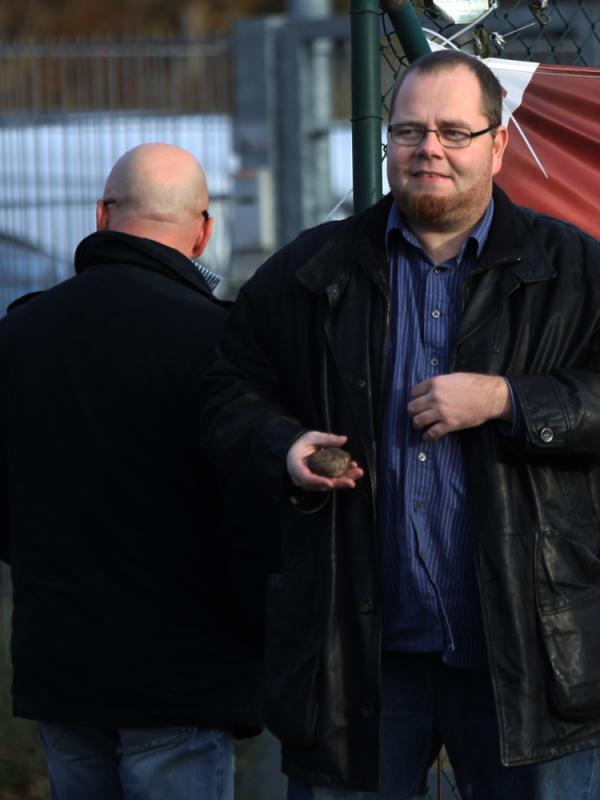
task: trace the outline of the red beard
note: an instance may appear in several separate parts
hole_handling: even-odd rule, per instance
[[[409,195],[402,198],[403,201],[402,206],[406,206],[405,211],[407,218],[416,219],[423,223],[443,223],[453,220],[455,211],[464,206],[465,198],[460,196],[448,197],[442,197],[431,194],[419,194],[417,195]]]

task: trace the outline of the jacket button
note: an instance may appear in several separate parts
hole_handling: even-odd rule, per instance
[[[356,381],[356,385],[358,389],[363,389],[367,386],[367,381],[363,378],[358,378]]]
[[[368,614],[373,612],[374,608],[374,603],[370,599],[365,601],[361,601],[359,605],[359,610],[361,614]]]
[[[549,443],[553,441],[554,435],[552,429],[548,427],[543,427],[539,433],[540,439],[545,443]]]

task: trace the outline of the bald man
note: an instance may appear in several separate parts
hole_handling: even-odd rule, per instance
[[[97,231],[82,241],[75,254],[75,277],[19,304],[0,323],[0,474],[3,494],[0,506],[0,554],[11,563],[14,591],[14,715],[38,720],[55,800],[224,800],[232,798],[232,736],[256,733],[257,662],[235,632],[224,579],[229,570],[219,530],[222,510],[211,467],[204,461],[198,430],[202,375],[212,360],[226,314],[226,304],[216,299],[191,259],[203,253],[213,229],[203,168],[191,154],[172,145],[148,144],[134,148],[116,161],[97,206]]]

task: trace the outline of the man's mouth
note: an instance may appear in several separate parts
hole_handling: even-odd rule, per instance
[[[449,176],[440,173],[429,171],[423,170],[419,170],[412,173],[413,177],[421,179],[430,180],[448,180]]]

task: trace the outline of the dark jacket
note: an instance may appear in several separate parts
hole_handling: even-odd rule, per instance
[[[283,519],[282,570],[272,577],[268,613],[265,721],[283,742],[283,770],[303,782],[373,791],[378,783],[381,613],[379,533],[377,523],[377,459],[386,392],[385,370],[390,303],[384,236],[390,197],[360,215],[308,231],[264,265],[242,291],[226,327],[220,358],[212,372],[206,431],[225,470],[231,458],[244,461],[274,497],[289,496]],[[453,370],[510,375],[523,414],[526,433],[520,440],[505,435],[495,422],[461,433],[474,520],[476,559],[489,655],[500,724],[503,762],[513,764],[545,759],[600,743],[600,384],[600,244],[569,225],[516,207],[495,189],[495,214],[486,246],[462,290],[462,319],[451,357]],[[286,485],[285,456],[293,440],[308,428],[349,435],[348,449],[366,471],[354,491],[298,496]]]
[[[231,614],[226,545],[221,530],[223,507],[213,472],[200,446],[198,423],[202,375],[212,361],[229,305],[214,298],[191,262],[179,252],[150,240],[107,231],[87,237],[76,250],[76,276],[13,309],[0,323],[0,413],[2,445],[0,463],[4,489],[0,535],[5,556],[10,558],[14,587],[14,714],[47,721],[107,727],[197,725],[249,731],[256,729],[259,662],[239,641],[241,635]]]

